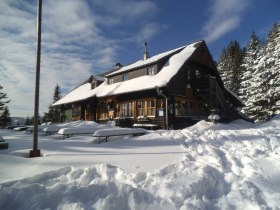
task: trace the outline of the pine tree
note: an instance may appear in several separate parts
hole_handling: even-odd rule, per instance
[[[276,114],[280,114],[280,23],[275,23],[272,28],[268,36],[268,39],[266,51],[266,68],[267,82],[269,85],[269,90],[267,94],[270,96],[268,103],[268,105],[270,109],[270,115],[272,116]]]
[[[240,74],[242,73],[243,69],[241,65],[242,65],[245,49],[242,49],[237,41],[231,41],[227,48],[224,48],[218,62],[218,69],[225,86],[226,87],[230,90],[237,94],[239,93],[240,85]]]
[[[265,93],[260,93],[260,89],[255,84],[260,85],[262,79],[259,74],[256,74],[256,70],[260,67],[258,66],[263,50],[263,46],[261,40],[255,33],[256,32],[252,32],[251,37],[251,39],[247,47],[243,61],[242,68],[243,66],[243,73],[241,77],[241,87],[239,91],[239,95],[245,104],[245,107],[243,107],[242,111],[250,117],[252,118],[256,118],[258,114],[255,102],[256,102],[256,94],[263,94]]]
[[[6,126],[11,123],[11,119],[9,110],[7,106],[5,106],[3,111],[1,115],[0,116],[0,121],[2,125]]]
[[[266,70],[265,60],[266,58],[266,49],[262,48],[260,51],[258,58],[256,59],[254,67],[253,66],[252,78],[250,82],[250,95],[251,95],[249,103],[252,103],[252,107],[250,109],[249,114],[254,118],[261,121],[268,119],[271,114],[268,102],[270,101],[269,88],[269,83],[267,82],[267,78],[269,78],[268,72]]]
[[[251,37],[251,41],[247,51],[244,59],[243,66],[246,70],[243,74],[241,84],[240,94],[246,105],[242,110],[249,116],[262,121],[266,120],[277,114],[280,114],[280,44],[280,24],[274,24],[268,36],[267,42],[265,46],[261,43],[259,38],[253,33]]]
[[[30,125],[30,118],[28,116],[25,120],[25,125]]]
[[[57,84],[54,91],[53,99],[53,103],[54,103],[59,100],[61,99],[61,93],[59,85]]]
[[[6,124],[11,122],[11,120],[9,110],[7,106],[7,105],[10,101],[11,100],[7,100],[7,94],[2,92],[3,87],[0,84],[0,125],[8,125]]]
[[[60,108],[59,106],[55,106],[55,107],[51,105],[50,104],[48,113],[45,113],[44,117],[44,121],[47,122],[52,122],[59,123],[60,121]],[[57,84],[54,90],[53,100],[53,104],[54,103],[60,99],[61,99],[61,93],[59,85]]]
[[[1,91],[3,88],[0,84],[0,114],[5,110],[6,104],[7,104],[11,101],[9,100],[7,100],[7,94],[2,92]]]

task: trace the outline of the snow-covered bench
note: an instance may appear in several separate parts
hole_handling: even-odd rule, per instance
[[[42,129],[42,133],[43,132],[47,135],[51,135],[58,132],[58,131],[65,126],[61,125],[51,124],[53,125],[49,125],[49,126]]]
[[[146,134],[147,132],[148,131],[142,128],[108,128],[106,129],[101,129],[96,131],[93,135],[93,137],[99,137],[99,139],[98,143],[102,143],[100,142],[105,141],[107,142],[109,139],[109,137],[114,136],[132,135],[134,136]]]
[[[158,125],[150,123],[136,123],[132,125],[134,128],[146,128],[152,130],[158,127]]]
[[[69,138],[76,134],[92,134],[101,129],[110,128],[115,127],[116,123],[115,121],[108,121],[107,124],[99,124],[88,126],[73,127],[61,128],[58,132],[58,134],[63,135],[63,138]]]

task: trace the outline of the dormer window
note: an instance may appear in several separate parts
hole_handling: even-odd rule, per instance
[[[91,84],[91,89],[92,89],[96,88],[96,84],[97,83],[93,82]]]
[[[108,81],[109,86],[111,84],[113,84],[113,78],[109,78]]]
[[[128,74],[127,73],[123,75],[123,81],[127,81],[128,79]]]
[[[155,70],[154,66],[150,66],[152,67],[148,67],[147,70],[147,74],[150,75],[154,75],[155,74]]]

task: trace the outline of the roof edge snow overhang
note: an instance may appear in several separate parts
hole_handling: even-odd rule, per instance
[[[244,107],[245,105],[241,98],[238,96],[226,87],[224,85],[224,88],[228,96],[233,103],[234,101],[234,104],[240,107]]]

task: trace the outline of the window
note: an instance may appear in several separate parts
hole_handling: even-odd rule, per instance
[[[199,78],[197,79],[202,78],[203,78],[203,72],[197,69],[195,72],[196,76],[196,78]]]
[[[121,102],[117,104],[117,116],[120,117],[133,117],[133,109],[134,105],[132,101],[124,101],[126,102]]]
[[[152,67],[148,67],[147,70],[147,74],[150,75],[154,75],[155,74],[155,70],[154,66],[150,66]]]
[[[108,78],[108,84],[113,84],[113,78]]]
[[[142,100],[137,102],[137,116],[155,116],[155,100],[153,99],[149,99],[147,100]]]
[[[105,119],[109,118],[108,109],[108,108],[107,104],[103,103],[102,102],[99,106],[98,104],[99,119]]]
[[[123,81],[127,81],[128,79],[128,74],[127,73],[123,75]]]
[[[145,101],[143,100],[144,101],[139,101],[137,102],[138,116],[144,116],[145,114]]]
[[[73,105],[72,112],[72,114],[73,118],[78,119],[80,119],[81,115],[81,107],[79,106]]]
[[[155,101],[153,100],[147,100],[147,116],[155,116]]]
[[[91,84],[91,89],[92,89],[96,88],[96,84],[97,83],[93,82]]]

